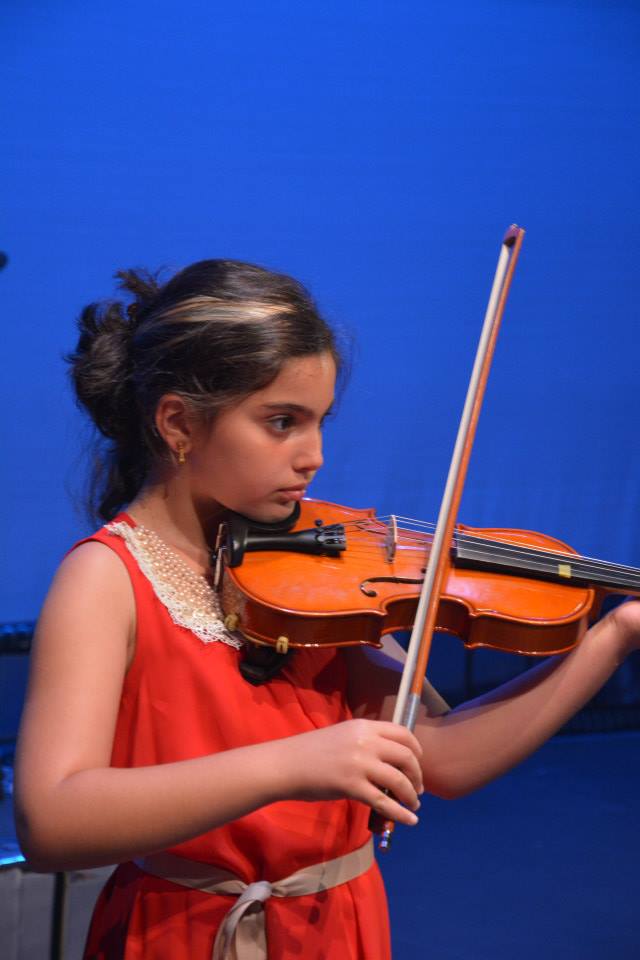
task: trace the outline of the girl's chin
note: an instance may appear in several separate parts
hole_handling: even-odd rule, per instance
[[[227,508],[258,523],[271,523],[280,522],[291,516],[296,507],[296,500],[284,500],[262,505],[230,506]]]
[[[262,523],[269,523],[280,522],[291,516],[296,506],[296,502],[289,501],[275,506],[271,506],[267,509],[263,511],[257,511],[248,515],[252,519]]]

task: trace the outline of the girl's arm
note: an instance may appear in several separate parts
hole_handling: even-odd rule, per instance
[[[630,602],[617,608],[591,628],[577,647],[567,655],[550,659],[489,693],[447,712],[442,701],[427,683],[415,732],[423,750],[423,778],[427,791],[446,798],[459,797],[491,781],[528,756],[551,736],[595,694],[630,652],[640,644],[640,603]],[[352,658],[350,699],[355,716],[388,718],[392,716],[400,666],[397,661],[375,651],[364,652],[357,647],[348,654]]]
[[[181,762],[130,769],[109,767],[122,684],[135,631],[135,605],[127,571],[117,556],[101,543],[91,542],[78,547],[63,561],[44,606],[35,637],[31,675],[19,740],[16,769],[16,816],[19,836],[25,856],[36,869],[65,869],[117,862],[179,843],[277,800],[356,797],[409,825],[417,819],[407,808],[380,794],[380,786],[387,787],[407,806],[415,809],[421,784],[418,743],[408,731],[391,723],[355,720],[300,735]]]

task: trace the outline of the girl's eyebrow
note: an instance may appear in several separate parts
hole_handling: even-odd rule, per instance
[[[286,401],[280,402],[272,402],[263,404],[264,409],[277,409],[281,410],[284,409],[292,411],[307,412],[310,410],[306,406],[292,402]]]
[[[284,411],[292,413],[297,413],[308,416],[313,416],[314,412],[307,406],[287,401],[281,402],[272,402],[263,404],[263,409],[267,411],[272,410]],[[329,415],[333,409],[333,402],[323,415],[323,419]]]

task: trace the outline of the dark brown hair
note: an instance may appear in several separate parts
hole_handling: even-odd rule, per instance
[[[166,447],[155,429],[154,418],[159,399],[168,392],[181,395],[195,413],[210,421],[223,408],[272,382],[287,359],[329,351],[340,369],[340,357],[334,335],[304,287],[294,279],[248,263],[228,260],[204,260],[187,267],[162,286],[155,276],[143,270],[118,271],[119,286],[134,297],[128,306],[118,300],[89,304],[78,319],[80,334],[75,351],[67,357],[78,402],[86,409],[101,437],[91,485],[90,506],[93,516],[107,521],[136,496],[156,458],[166,455]]]

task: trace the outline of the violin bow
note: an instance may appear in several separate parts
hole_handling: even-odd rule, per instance
[[[450,550],[457,516],[498,333],[525,231],[516,225],[511,225],[504,235],[477,351],[470,379],[438,518],[397,697],[393,720],[413,731],[417,718],[442,588],[451,565]],[[395,821],[386,820],[381,823],[379,846],[380,850],[389,850]]]

